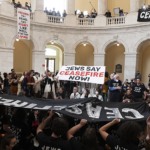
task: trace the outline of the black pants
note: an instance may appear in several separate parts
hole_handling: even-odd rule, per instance
[[[114,92],[110,92],[110,93],[109,97],[110,95],[109,99],[110,97],[110,102],[121,102],[121,92],[120,91],[116,91]]]

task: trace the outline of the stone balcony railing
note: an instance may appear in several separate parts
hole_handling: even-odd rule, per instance
[[[126,22],[126,16],[120,16],[118,17],[111,17],[107,18],[106,25],[119,25],[117,24],[121,25],[119,24],[125,24]]]
[[[57,16],[48,15],[47,14],[48,20],[48,22],[56,24],[54,23],[59,24],[60,24],[64,23],[64,19],[66,18]]]
[[[93,26],[94,24],[94,22],[95,18],[77,18],[77,25],[86,26]]]

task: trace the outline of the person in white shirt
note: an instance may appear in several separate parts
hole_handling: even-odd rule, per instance
[[[72,94],[71,92],[70,99],[79,99],[80,97],[80,93],[79,95],[77,87],[74,87],[73,89],[73,93]]]

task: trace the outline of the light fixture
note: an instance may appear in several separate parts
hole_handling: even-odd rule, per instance
[[[118,43],[115,45],[120,46],[120,44]]]
[[[19,38],[16,38],[17,43],[19,40]]]
[[[88,43],[83,43],[84,48],[87,44]]]
[[[51,44],[53,45],[55,43],[52,39]]]

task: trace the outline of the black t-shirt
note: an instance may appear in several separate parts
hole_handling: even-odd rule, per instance
[[[138,84],[140,85],[135,84],[132,88],[132,92],[134,99],[137,98],[142,98],[143,96],[144,91],[146,91],[146,89],[144,85],[145,84]]]
[[[112,135],[108,135],[106,139],[106,143],[110,146],[112,150],[139,150],[138,145],[139,144],[138,141],[134,143],[133,142],[123,145],[120,144],[120,142],[119,138],[115,137],[117,136]]]
[[[114,80],[110,80],[109,84],[109,88],[110,92],[120,92],[120,90],[118,89],[112,89],[117,87],[120,86],[121,88],[122,84],[122,83],[119,79],[118,81]]]
[[[46,135],[42,132],[40,132],[39,134],[38,132],[37,138],[40,144],[40,145],[45,146],[43,147],[47,150],[72,150],[70,142],[66,140],[64,140],[61,138],[56,138],[50,137]]]

